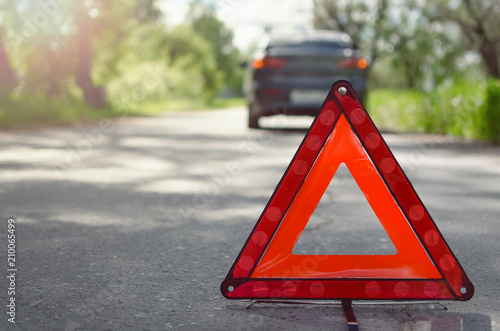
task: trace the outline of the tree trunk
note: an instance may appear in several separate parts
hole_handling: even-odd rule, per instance
[[[485,38],[483,38],[480,45],[480,52],[487,68],[489,75],[498,79],[500,78],[500,69],[499,60],[500,56],[497,45],[491,41]]]
[[[18,78],[14,70],[11,65],[7,54],[4,47],[3,42],[1,31],[0,32],[0,95],[15,87],[18,85]]]
[[[479,50],[485,64],[487,68],[488,74],[496,78],[500,78],[500,74],[499,51],[497,43],[491,39],[489,37],[484,26],[484,18],[477,14],[475,12],[470,0],[464,0],[464,2],[469,14],[474,21],[473,32],[477,37],[479,41]],[[466,29],[468,25],[461,24],[462,29]]]
[[[412,64],[407,55],[401,54],[403,55],[399,55],[403,58],[403,63],[406,74],[406,78],[407,86],[410,90],[415,88],[415,75],[412,66]]]
[[[77,60],[76,81],[78,85],[82,90],[84,95],[84,102],[94,108],[98,108],[104,106],[106,100],[104,88],[95,86],[91,78],[92,58],[92,48],[90,34],[91,36],[90,25],[90,18],[85,8],[80,7],[77,16],[78,31],[77,40]]]

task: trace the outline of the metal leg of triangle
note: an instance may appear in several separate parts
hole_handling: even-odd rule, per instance
[[[342,303],[343,309],[347,320],[348,326],[348,330],[351,331],[358,331],[358,323],[354,314],[354,312],[351,304],[351,300],[343,300]]]

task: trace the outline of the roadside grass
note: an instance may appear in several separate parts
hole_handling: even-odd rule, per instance
[[[246,99],[242,97],[238,98],[215,98],[208,106],[209,109],[228,108],[233,107],[246,106]]]
[[[452,135],[484,140],[500,143],[500,80],[491,79],[486,82],[459,77],[442,84],[430,92],[402,89],[371,89],[368,96],[367,109],[377,126],[382,129],[431,133]],[[53,126],[74,125],[79,123],[94,122],[104,118],[127,116],[153,116],[170,111],[197,111],[246,105],[244,98],[217,98],[209,103],[197,100],[183,99],[173,99],[161,101],[146,101],[125,107],[110,106],[99,109],[91,109],[78,100],[64,100],[49,98],[42,94],[2,97],[0,101],[0,129],[15,129]]]
[[[404,130],[423,131],[423,129],[419,129],[419,125],[414,121],[417,113],[422,107],[424,97],[421,93],[411,90],[374,89],[369,91],[367,103],[367,109],[371,117],[378,127],[393,130]]]
[[[367,104],[367,109],[376,124],[381,128],[399,131],[409,131],[451,135],[491,141],[500,143],[500,81],[492,79],[488,82],[476,81],[464,78],[458,78],[441,85],[429,92],[425,92],[409,90],[381,89],[374,89],[370,91]]]
[[[126,112],[121,112],[127,114],[127,116],[154,116],[166,112],[193,111],[199,111],[233,107],[246,105],[246,102],[244,98],[216,98],[208,103],[201,101],[185,99],[174,99],[159,101],[146,101],[142,102]]]
[[[186,99],[179,99],[162,101],[150,102],[145,101],[130,107],[123,108],[109,106],[93,110],[78,100],[62,100],[54,98],[48,98],[42,94],[38,94],[27,97],[11,96],[2,98],[0,104],[0,129],[25,129],[52,126],[56,126],[73,125],[81,123],[94,122],[104,118],[109,118],[125,116],[154,116],[164,112],[175,111],[185,111],[190,110],[199,111],[209,109],[224,108],[245,105],[244,98],[229,98],[227,99],[217,98],[208,104]]]
[[[85,122],[92,122],[107,117],[113,117],[114,113],[110,108],[91,109],[79,101],[73,100],[61,100],[54,98],[48,98],[43,95],[33,95],[28,98],[20,98],[8,97],[2,98],[0,105],[0,129],[7,129],[36,128],[40,127],[70,125]]]

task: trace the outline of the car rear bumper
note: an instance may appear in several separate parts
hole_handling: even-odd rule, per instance
[[[315,116],[320,109],[330,89],[330,86],[286,87],[277,87],[276,86],[261,86],[253,91],[253,103],[255,115],[260,116],[270,116],[279,114],[292,115],[306,115]],[[351,82],[362,102],[364,103],[367,89],[366,81],[361,80]]]
[[[262,105],[257,102],[255,108],[258,116],[271,116],[280,114],[291,115],[299,115],[316,116],[317,112],[320,110],[321,104],[295,105],[291,104],[287,102],[278,102],[272,102],[266,103]]]

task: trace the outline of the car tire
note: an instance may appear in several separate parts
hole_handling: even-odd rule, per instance
[[[250,104],[248,108],[248,127],[250,128],[257,129],[261,128],[259,126],[259,117],[256,113],[256,110],[254,105],[252,104]]]

